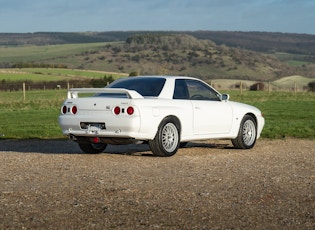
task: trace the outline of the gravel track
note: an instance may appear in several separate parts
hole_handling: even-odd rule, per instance
[[[187,147],[180,149],[175,156],[167,158],[153,157],[147,145],[109,146],[105,153],[94,155],[82,154],[74,142],[59,140],[0,140],[0,229],[315,229],[315,142],[311,140],[294,139],[278,140],[267,140],[261,139],[252,150],[234,150],[229,141],[213,141],[189,143]]]

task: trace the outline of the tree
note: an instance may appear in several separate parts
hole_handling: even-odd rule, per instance
[[[308,83],[308,87],[311,92],[315,92],[315,81],[311,81],[313,82]]]

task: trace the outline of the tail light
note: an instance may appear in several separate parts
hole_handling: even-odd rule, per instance
[[[74,105],[71,109],[71,113],[74,114],[78,113],[77,112],[77,107],[75,106]]]
[[[68,108],[65,104],[63,107],[62,105],[61,112],[62,114],[66,114],[67,112],[71,112],[72,114],[76,114],[78,110],[76,106],[72,106],[70,109],[70,107]]]
[[[64,105],[61,110],[62,114],[66,114],[67,112],[67,107]]]
[[[119,115],[121,111],[120,107],[116,106],[114,109],[114,113],[117,115]]]
[[[127,113],[128,115],[132,115],[134,112],[134,108],[132,107],[128,107],[127,109]]]
[[[119,106],[115,106],[113,111],[115,115],[118,115],[122,113],[122,114],[127,113],[129,115],[133,115],[134,113],[134,108],[130,106],[127,108],[120,108]]]

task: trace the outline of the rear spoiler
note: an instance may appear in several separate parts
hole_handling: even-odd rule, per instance
[[[129,90],[121,88],[72,88],[68,90],[67,97],[68,99],[77,98],[79,93],[95,93],[95,94],[99,93],[118,94],[126,94],[128,98],[133,99],[138,98],[142,98],[144,97],[137,92],[138,91],[133,90]]]

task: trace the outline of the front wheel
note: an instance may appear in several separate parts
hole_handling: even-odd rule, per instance
[[[246,115],[245,115],[240,125],[240,130],[239,128],[238,136],[234,139],[232,141],[233,146],[238,149],[248,149],[252,148],[255,144],[257,135],[256,125],[256,121],[255,120],[252,116]]]
[[[167,118],[163,120],[159,126],[157,133],[154,139],[148,142],[151,150],[155,156],[157,156],[166,157],[174,155],[177,151],[179,147],[180,143],[179,126],[175,119],[171,118]]]
[[[101,143],[93,144],[95,143],[79,143],[79,146],[82,151],[89,154],[95,154],[102,153],[105,149],[107,146],[107,144]]]

